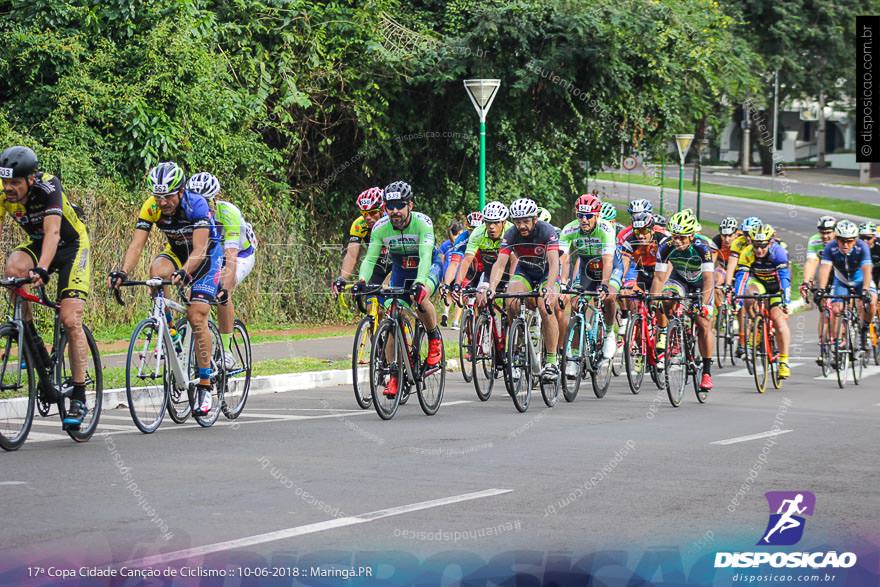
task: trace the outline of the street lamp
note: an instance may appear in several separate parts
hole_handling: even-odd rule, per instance
[[[678,151],[680,159],[679,178],[678,212],[682,209],[683,203],[683,177],[685,158],[692,142],[694,138],[694,134],[675,134],[675,141]]]
[[[479,191],[480,211],[485,205],[485,182],[486,178],[485,161],[486,116],[496,96],[501,83],[501,79],[474,79],[472,80],[464,80],[464,86],[480,118],[480,162]]]
[[[701,201],[701,176],[702,158],[703,152],[708,145],[708,139],[702,138],[697,140],[696,139],[697,163],[697,192],[696,215],[698,220],[700,219]]]

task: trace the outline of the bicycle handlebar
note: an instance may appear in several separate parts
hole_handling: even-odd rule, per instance
[[[50,300],[46,297],[45,287],[39,285],[36,296],[22,291],[22,295],[27,299],[54,309],[58,309],[58,305]],[[0,279],[0,287],[5,287],[11,289],[17,289],[33,283],[30,277],[8,277]]]
[[[153,288],[163,287],[169,285],[174,285],[172,281],[159,278],[151,278],[143,281],[127,280],[122,282],[116,287],[111,287],[108,289],[112,292],[117,303],[122,306],[126,305],[121,295],[121,287],[128,287],[145,286]],[[178,293],[182,299],[186,299],[184,285],[177,284]]]

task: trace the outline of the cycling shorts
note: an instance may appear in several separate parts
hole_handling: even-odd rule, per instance
[[[671,277],[664,286],[662,291],[663,295],[677,295],[683,297],[693,294],[701,294],[703,288],[699,285],[691,284]],[[714,296],[710,296],[708,305],[710,318],[714,313]],[[689,300],[684,303],[690,303]]]
[[[220,271],[223,260],[222,250],[219,246],[209,247],[208,256],[192,274],[192,280],[190,298],[190,302],[198,302],[212,304],[216,303],[216,296],[220,286]],[[183,263],[167,244],[165,249],[157,256],[170,260],[176,269],[182,269]]]
[[[59,244],[54,257],[48,268],[49,273],[59,273],[56,299],[61,300],[70,298],[79,299],[85,299],[90,292],[91,260],[90,244],[87,238],[82,237],[72,242]],[[14,248],[28,254],[36,267],[42,251],[42,241],[30,240]]]

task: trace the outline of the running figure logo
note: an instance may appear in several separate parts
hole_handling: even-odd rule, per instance
[[[805,524],[804,515],[812,516],[815,505],[815,496],[812,492],[804,491],[773,491],[765,493],[770,510],[770,514],[767,527],[762,538],[757,544],[762,545],[787,546],[796,544],[802,537]]]

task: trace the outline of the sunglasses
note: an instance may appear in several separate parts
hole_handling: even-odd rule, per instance
[[[390,201],[385,203],[385,208],[388,210],[400,210],[407,207],[408,203],[403,201]]]
[[[689,239],[691,235],[680,235],[674,234],[671,236],[672,240],[679,241],[684,241]]]
[[[578,219],[584,219],[588,220],[598,216],[598,214],[596,213],[578,213],[577,216]]]
[[[361,216],[365,218],[370,217],[381,214],[381,209],[372,209],[374,210],[362,211],[361,212]]]
[[[763,249],[769,247],[770,243],[768,242],[754,242],[753,240],[753,247],[757,249]]]
[[[847,239],[841,238],[837,239],[840,244],[851,244],[855,243],[856,239],[854,238],[845,238]]]
[[[876,235],[861,235],[861,239],[866,240],[872,240],[874,239]]]

